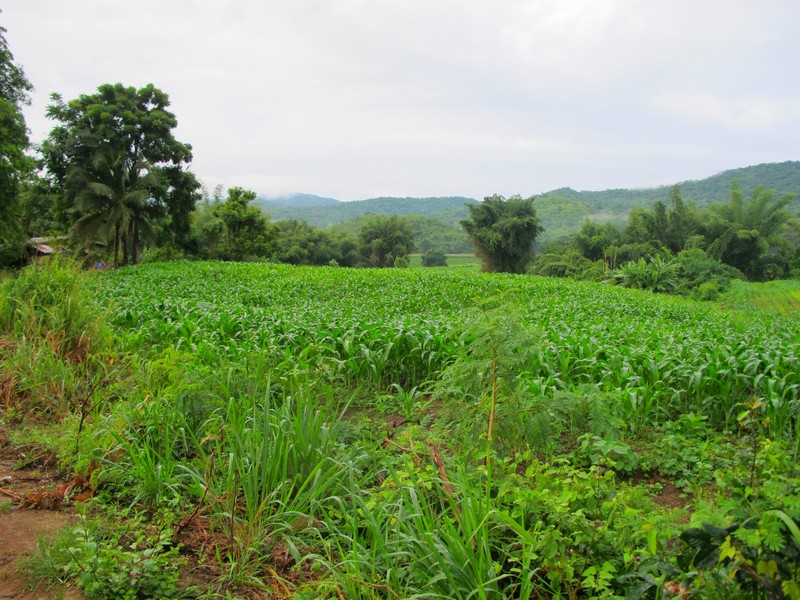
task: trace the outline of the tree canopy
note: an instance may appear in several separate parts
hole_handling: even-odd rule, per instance
[[[397,216],[386,216],[370,215],[365,218],[359,236],[359,252],[364,266],[373,267],[392,267],[407,259],[414,248],[413,233],[407,221]]]
[[[233,187],[228,190],[226,199],[214,206],[213,213],[222,224],[223,258],[231,260],[240,260],[259,257],[269,257],[273,251],[276,232],[264,214],[255,206],[251,204],[256,198],[255,192],[238,187]]]
[[[506,199],[499,195],[485,198],[481,204],[469,205],[470,218],[460,222],[475,246],[477,254],[482,261],[484,271],[495,272],[524,273],[533,256],[533,246],[537,236],[543,231],[533,205],[534,197],[524,199],[519,195]]]
[[[86,216],[77,198],[86,197],[87,189],[112,177],[126,189],[118,191],[118,197],[124,197],[128,190],[137,190],[137,197],[145,193],[145,200],[130,207],[130,217],[119,235],[126,257],[129,246],[135,261],[140,226],[157,222],[171,243],[184,244],[189,234],[189,218],[198,197],[199,184],[193,174],[186,170],[192,158],[191,145],[177,141],[171,131],[178,125],[175,115],[167,109],[170,105],[168,95],[150,84],[138,90],[118,84],[102,84],[95,93],[66,102],[57,94],[51,95],[52,103],[47,110],[47,116],[58,122],[42,145],[44,162],[56,188],[60,189],[76,223]],[[115,156],[113,162],[98,158]],[[115,237],[111,228],[107,233],[109,238]]]

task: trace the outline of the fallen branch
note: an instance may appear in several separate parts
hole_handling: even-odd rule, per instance
[[[383,441],[383,447],[393,446],[405,452],[409,452],[409,453],[413,452],[413,448],[407,448],[399,444],[388,438]]]
[[[197,517],[203,504],[210,487],[208,481],[208,477],[204,474],[204,490],[200,499],[191,513],[179,522],[173,533],[173,539],[191,522]],[[213,474],[215,458],[215,454],[212,453],[209,461],[208,472]]]
[[[10,491],[2,488],[0,488],[0,493],[9,497],[13,500],[18,503],[21,501],[21,496]]]

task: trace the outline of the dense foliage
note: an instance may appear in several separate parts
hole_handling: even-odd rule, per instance
[[[534,197],[524,199],[519,196],[514,196],[508,199],[496,195],[487,198],[480,204],[468,206],[471,218],[461,221],[461,224],[475,246],[476,252],[483,264],[484,271],[493,272],[524,273],[533,256],[534,243],[542,228],[533,205]]]
[[[20,243],[24,234],[19,221],[20,206],[19,197],[21,182],[32,169],[32,163],[25,153],[29,143],[27,127],[22,112],[22,107],[30,103],[29,93],[33,88],[26,76],[22,67],[16,64],[5,37],[6,30],[0,26],[0,266],[19,258],[22,247]]]
[[[375,215],[371,215],[365,218],[359,233],[359,253],[363,265],[370,267],[383,267],[408,266],[408,256],[414,249],[413,234],[408,222],[396,216],[387,217]]]
[[[447,266],[447,257],[441,250],[431,249],[424,253],[421,258],[421,262],[422,266],[427,267]]]
[[[733,279],[744,278],[760,281],[793,275],[800,260],[800,242],[795,234],[796,222],[788,208],[795,200],[793,194],[777,198],[771,190],[759,186],[747,200],[737,185],[733,185],[728,203],[711,205],[702,209],[684,202],[679,187],[672,188],[668,204],[660,201],[649,210],[638,208],[633,211],[624,227],[587,220],[581,229],[567,241],[548,246],[533,267],[534,272],[545,275],[598,280],[607,279],[626,286],[691,295],[699,299],[713,299],[725,290]]]

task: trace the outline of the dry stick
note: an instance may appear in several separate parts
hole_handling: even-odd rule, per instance
[[[442,460],[435,445],[431,444],[429,446],[431,455],[442,480],[442,488],[452,502],[454,508],[458,513],[458,506],[456,502],[454,490],[451,482],[448,477]]]
[[[108,381],[109,377],[108,376],[104,376],[94,383],[83,401],[80,408],[81,416],[77,433],[76,440],[75,455],[77,456],[79,449],[80,438],[87,413],[87,406],[94,393],[101,383]]]
[[[395,598],[402,598],[396,592],[387,585],[383,584],[377,584],[369,582],[363,581],[357,581],[358,584],[367,586],[376,589],[384,590],[388,592]],[[339,600],[344,600],[344,596],[341,591],[341,587],[337,586],[337,596],[341,599]]]
[[[491,395],[490,410],[487,437],[486,472],[486,495],[488,503],[491,494],[492,478],[492,468],[491,461],[493,446],[493,435],[498,386],[497,376],[498,366],[497,349],[495,346],[492,350],[491,381]]]
[[[444,464],[435,446],[432,444],[429,445],[432,458],[436,466],[442,481],[442,489],[451,501],[453,512],[453,517],[456,524],[459,528],[461,527],[459,518],[460,514],[460,508],[457,502],[454,489],[445,469]],[[477,549],[477,541],[473,536],[472,541],[473,549]]]
[[[189,523],[197,517],[210,487],[207,479],[204,475],[204,492],[190,515],[180,521],[173,533],[173,538],[177,536]],[[208,472],[213,474],[214,464],[214,460],[215,454],[212,452],[209,463]]]
[[[14,501],[19,503],[21,500],[21,496],[18,495],[8,490],[1,488],[0,489],[0,494],[1,494],[5,495],[13,499]]]
[[[202,495],[200,499],[193,510],[188,516],[181,520],[175,529],[173,533],[173,538],[179,534],[188,524],[196,518],[200,511],[209,488],[206,486]]]
[[[385,439],[383,443],[384,447],[389,446],[393,446],[405,452],[409,452],[409,453],[413,452],[413,449],[409,448],[407,448],[395,442],[388,438],[386,439]]]

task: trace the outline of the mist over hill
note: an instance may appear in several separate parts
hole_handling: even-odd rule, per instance
[[[337,199],[302,193],[296,193],[270,197],[259,196],[256,201],[267,211],[285,208],[292,209],[311,207],[335,205],[341,203]]]

